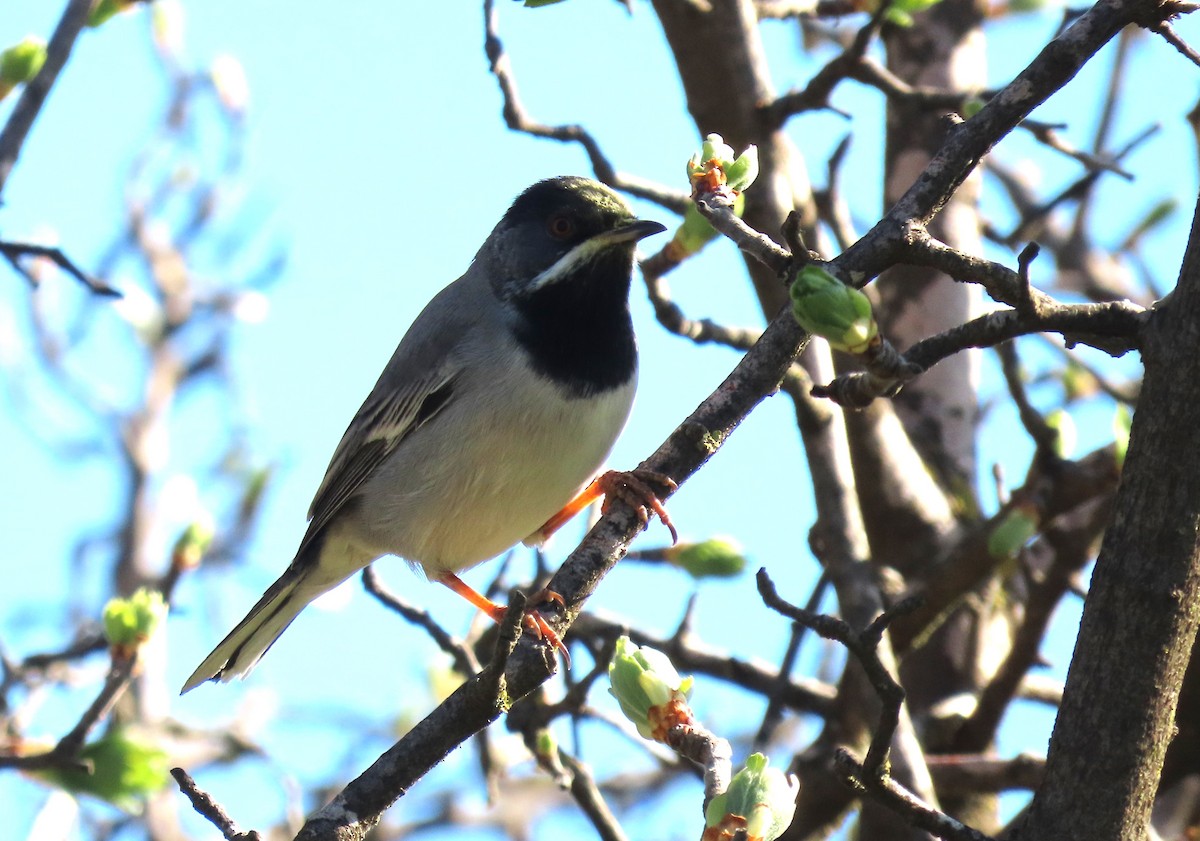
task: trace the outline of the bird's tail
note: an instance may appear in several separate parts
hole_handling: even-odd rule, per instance
[[[338,582],[333,582],[323,587],[305,586],[309,565],[293,563],[267,591],[247,615],[208,656],[190,676],[181,690],[181,695],[209,680],[229,681],[233,678],[246,675],[308,603]]]

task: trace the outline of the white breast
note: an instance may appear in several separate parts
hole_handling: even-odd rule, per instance
[[[495,556],[530,535],[577,494],[599,472],[626,421],[632,405],[636,382],[591,398],[566,398],[558,387],[531,371],[518,356],[510,366],[483,365],[487,377],[465,378],[444,411],[405,440],[363,488],[362,505],[345,523],[344,533],[378,554],[395,554],[422,565],[428,575],[458,571]]]

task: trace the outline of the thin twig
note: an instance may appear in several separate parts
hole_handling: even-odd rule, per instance
[[[170,773],[177,783],[181,792],[188,798],[196,812],[213,824],[227,841],[261,841],[261,836],[255,829],[243,833],[220,804],[215,801],[209,794],[198,787],[194,780],[184,769],[177,767],[171,769]]]
[[[26,672],[31,670],[44,671],[60,663],[73,661],[101,651],[107,648],[108,642],[102,631],[98,629],[78,638],[65,648],[61,650],[30,655],[24,658],[16,667],[19,672]]]
[[[888,776],[872,776],[845,748],[835,751],[835,764],[848,778],[858,783],[863,790],[900,815],[911,824],[947,841],[992,841],[991,837],[924,803]]]
[[[838,83],[847,78],[852,78],[862,63],[871,42],[878,33],[890,4],[886,2],[880,4],[866,24],[859,29],[850,45],[841,53],[815,73],[804,89],[790,92],[763,106],[761,111],[768,124],[777,127],[782,126],[790,117],[809,110],[822,109],[835,110],[829,103],[829,97]]]
[[[453,658],[456,669],[465,676],[470,676],[478,672],[481,667],[472,650],[444,629],[427,610],[411,605],[403,600],[382,583],[373,565],[369,565],[363,569],[361,578],[366,591],[377,599],[381,604],[399,614],[407,621],[425,630],[439,647]]]
[[[27,257],[48,259],[82,283],[94,293],[110,297],[123,297],[119,291],[86,274],[57,247],[45,246],[28,243],[0,241],[0,253],[18,273],[24,277],[34,289],[39,285],[38,278],[21,263],[21,259]]]
[[[1078,150],[1057,132],[1063,126],[1050,124],[1035,120],[1024,120],[1019,127],[1029,132],[1037,141],[1079,162],[1090,170],[1105,170],[1113,173],[1128,181],[1133,181],[1133,174],[1122,168],[1107,156],[1102,156]]]
[[[558,753],[560,761],[570,773],[570,793],[601,839],[601,841],[627,841],[628,836],[624,832],[618,820],[609,808],[586,765],[561,749]]]
[[[755,9],[760,20],[782,20],[794,18],[835,18],[861,13],[861,6],[849,0],[756,0]]]
[[[900,357],[905,367],[897,367],[898,376],[879,376],[870,371],[841,375],[826,385],[813,387],[813,395],[830,399],[842,405],[862,408],[878,397],[894,395],[900,386],[944,359],[968,348],[994,347],[1019,336],[1047,332],[1061,333],[1070,345],[1083,343],[1117,356],[1139,347],[1139,335],[1149,311],[1127,301],[1098,304],[1060,304],[1039,292],[1036,296],[1040,313],[1037,317],[1023,316],[1017,309],[993,311],[916,343]]]
[[[1166,20],[1149,29],[1162,37],[1192,63],[1200,67],[1200,54],[1181,37]]]
[[[697,208],[718,231],[730,239],[743,251],[755,258],[782,278],[787,276],[793,266],[793,255],[764,234],[752,228],[733,212],[733,194],[712,192],[693,197]]]
[[[781,720],[784,707],[780,694],[773,691],[768,694],[768,705],[754,739],[755,748],[760,748],[766,745]],[[808,626],[800,622],[793,622],[788,645],[779,668],[779,683],[784,686],[788,681]],[[828,572],[823,568],[805,606],[804,610],[815,613],[818,609],[830,582]]]
[[[858,237],[854,227],[849,208],[841,189],[841,168],[850,147],[851,135],[847,134],[839,142],[827,164],[827,187],[815,195],[820,216],[828,224],[836,239],[840,250],[848,248]]]
[[[687,205],[687,196],[679,191],[617,170],[604,154],[595,138],[580,125],[564,125],[552,126],[535,121],[529,116],[521,102],[509,59],[498,33],[498,14],[493,0],[484,0],[485,38],[485,50],[491,70],[499,86],[503,99],[503,117],[509,129],[538,137],[579,144],[585,150],[597,179],[614,188],[660,205],[682,215]]]
[[[996,345],[995,349],[1000,358],[1004,378],[1010,394],[1017,409],[1022,426],[1033,440],[1040,458],[1056,458],[1056,448],[1059,438],[1059,432],[1049,425],[1043,416],[1032,404],[1028,396],[1015,346],[1010,340]]]
[[[845,621],[790,604],[781,598],[765,569],[760,569],[757,575],[758,590],[765,604],[770,608],[794,621],[802,623],[824,638],[841,643],[858,660],[872,686],[882,701],[878,724],[873,735],[864,766],[866,775],[886,775],[889,751],[906,693],[879,658],[878,649],[883,634],[889,624],[898,617],[911,613],[920,605],[920,598],[904,599],[882,613],[863,631],[857,632]]]
[[[46,768],[79,767],[79,755],[89,734],[100,721],[106,718],[129,685],[138,664],[138,651],[134,649],[128,652],[120,653],[114,650],[111,666],[103,687],[73,728],[48,752],[27,756],[0,756],[0,768],[12,767],[30,770]]]
[[[868,56],[863,56],[851,69],[850,76],[861,83],[875,88],[895,102],[914,104],[930,110],[947,110],[961,111],[968,100],[977,99],[985,101],[993,96],[995,92],[949,90],[925,86],[913,86],[903,80],[886,67]]]

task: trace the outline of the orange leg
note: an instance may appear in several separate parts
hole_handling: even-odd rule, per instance
[[[525,541],[527,545],[546,540],[576,515],[598,499],[604,497],[602,509],[606,514],[614,497],[626,503],[636,512],[642,524],[646,526],[652,512],[671,533],[673,545],[678,541],[677,531],[669,515],[658,496],[649,485],[656,484],[673,491],[677,489],[677,484],[667,476],[650,470],[636,469],[628,472],[616,471],[607,471],[592,482],[573,500],[548,520],[541,528]]]
[[[501,622],[507,610],[507,606],[495,602],[478,592],[451,572],[435,579],[465,599],[496,622]],[[532,633],[539,639],[545,639],[561,652],[569,668],[570,659],[567,649],[558,635],[540,615],[536,610],[528,610],[522,620],[523,627],[526,631]],[[563,604],[561,596],[549,590],[543,590],[530,600],[531,605],[547,601],[552,601]]]

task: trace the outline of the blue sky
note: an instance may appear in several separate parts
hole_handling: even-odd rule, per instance
[[[286,247],[288,261],[264,322],[238,329],[233,372],[257,454],[279,465],[246,565],[235,577],[198,574],[181,584],[169,633],[169,683],[177,685],[287,563],[304,526],[305,510],[339,436],[407,325],[436,290],[459,275],[513,196],[537,178],[588,171],[579,148],[510,134],[500,119],[500,98],[483,54],[482,14],[476,3],[312,4],[211,0],[187,6],[187,55],[196,68],[227,52],[242,60],[251,87],[244,212],[261,221],[263,248]],[[501,26],[527,108],[537,120],[588,125],[618,168],[684,188],[683,164],[699,142],[650,7],[637,1],[631,16],[613,1],[577,0],[536,11],[500,0]],[[38,122],[6,190],[0,230],[7,239],[29,238],[50,228],[81,266],[92,266],[121,225],[119,191],[130,161],[165,105],[141,10],[85,34]],[[402,710],[417,714],[430,703],[423,687],[431,646],[420,632],[386,616],[351,583],[348,610],[308,610],[246,683],[200,689],[171,706],[183,721],[218,725],[248,699],[284,710],[260,735],[284,766],[311,783],[329,771],[313,757],[339,748],[343,734],[321,724],[323,712],[349,703],[381,730]],[[61,462],[43,450],[0,402],[0,474],[10,478],[0,517],[0,570],[11,595],[0,602],[0,642],[16,657],[63,643],[60,595],[72,582],[65,559],[79,532],[103,526],[114,513],[114,487],[94,461]],[[670,504],[684,535],[734,534],[746,547],[752,569],[766,564],[785,597],[804,599],[815,570],[805,546],[812,500],[790,408],[784,398],[769,399]],[[1168,284],[1177,270],[1195,192],[1195,149],[1181,118],[1197,99],[1191,66],[1160,41],[1139,51],[1116,137],[1123,142],[1156,118],[1165,129],[1128,161],[1139,183],[1106,180],[1102,226],[1113,241],[1163,193],[1178,195],[1182,210],[1150,243],[1147,256]],[[631,423],[610,461],[616,467],[634,466],[718,383],[737,360],[732,352],[664,336],[635,282],[632,307],[643,350],[641,388]],[[829,114],[806,116],[788,127],[810,161],[822,161],[848,129],[857,133],[845,174],[857,222],[864,227],[878,215],[879,96],[848,83],[833,98],[854,122]],[[696,631],[744,655],[776,660],[783,648],[787,624],[765,616],[748,576],[701,590]],[[677,299],[689,314],[741,325],[760,322],[732,246],[720,241],[670,279]],[[589,605],[668,633],[681,615],[692,585],[672,571],[633,567],[616,571]],[[264,827],[279,814],[282,801],[275,772],[261,766],[205,780],[247,826]],[[990,46],[991,82],[1007,79],[1055,29],[1056,14],[996,25]],[[1085,146],[1110,50],[1039,117],[1070,121],[1069,138]],[[389,584],[461,633],[472,614],[464,602],[411,574],[403,563],[387,562],[380,568]],[[1001,460],[1014,481],[1024,472],[1031,448],[1002,407],[980,452],[983,469]],[[799,58],[793,29],[778,23],[763,29],[780,89],[803,82],[827,56]],[[52,29],[60,5],[18,0],[0,18],[0,44]],[[0,777],[0,814],[16,816],[20,834],[44,790],[10,775]],[[22,338],[28,289],[14,274],[0,280],[0,333]],[[181,408],[171,471],[189,472],[188,446],[204,437],[203,404]],[[696,704],[713,726],[753,727],[729,712],[730,690],[713,689]],[[1082,449],[1106,441],[1111,408],[1099,402],[1080,411]],[[71,702],[52,699],[31,729],[53,734],[75,713]],[[117,391],[132,387],[119,364],[91,358],[78,364]],[[1041,750],[1051,721],[1041,712],[1022,719],[1020,744]],[[346,694],[384,651],[396,661],[373,677],[374,692]],[[1009,162],[1039,151],[1019,132],[995,152]],[[427,782],[441,786],[471,760],[461,752]],[[1047,194],[1079,173],[1060,164],[1044,183]],[[47,423],[69,430],[72,420],[61,404],[50,402]],[[362,766],[384,743],[376,740],[352,755],[351,767]],[[570,549],[574,525],[551,547],[554,564]],[[671,225],[669,213],[643,203],[638,212]],[[638,545],[660,545],[666,532],[654,526]],[[495,570],[485,565],[468,578],[481,586]],[[1069,649],[1060,645],[1055,664],[1065,669]],[[1049,388],[1035,396],[1048,407],[1056,394]]]

